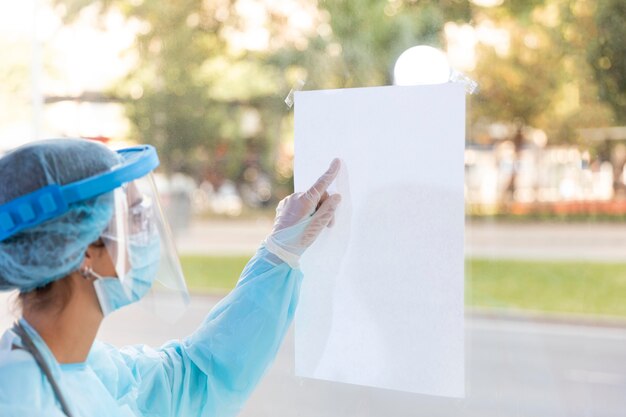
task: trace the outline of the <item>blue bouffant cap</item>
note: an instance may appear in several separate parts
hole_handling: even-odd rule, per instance
[[[69,212],[23,231],[0,242],[0,291],[18,289],[24,293],[66,276],[78,269],[84,258],[85,251],[90,244],[97,240],[108,224],[113,214],[113,198],[110,192],[91,199],[71,204]],[[52,184],[64,185],[108,171],[120,162],[120,156],[100,143],[82,139],[55,139],[31,143],[16,149],[0,158],[0,205]]]

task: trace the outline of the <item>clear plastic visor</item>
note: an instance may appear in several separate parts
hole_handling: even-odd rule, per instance
[[[189,301],[189,297],[182,269],[170,229],[160,204],[153,175],[150,174],[114,190],[114,214],[109,225],[102,235],[102,239],[109,254],[117,275],[127,295],[132,302],[141,300],[141,304],[169,321],[174,321],[182,315]]]

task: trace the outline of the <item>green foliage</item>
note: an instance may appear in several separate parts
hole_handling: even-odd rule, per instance
[[[474,73],[481,89],[475,101],[475,117],[481,117],[496,121],[510,122],[516,120],[539,127],[541,118],[550,109],[562,81],[562,70],[558,68],[561,55],[557,50],[549,57],[546,52],[550,46],[547,40],[547,36],[536,27],[526,28],[511,20],[509,26],[511,36],[509,53],[500,56],[492,47],[480,47],[478,63]],[[525,45],[524,38],[534,35],[546,44],[535,48],[530,48]]]
[[[242,131],[241,120],[245,113],[266,105],[269,97],[273,96],[274,76],[262,63],[228,51],[225,39],[219,34],[226,24],[213,17],[214,10],[207,10],[206,2],[191,0],[184,2],[165,2],[152,0],[133,8],[127,6],[128,15],[141,20],[146,29],[137,39],[140,62],[138,71],[131,73],[119,89],[132,95],[133,90],[142,91],[141,98],[128,104],[128,113],[136,129],[136,136],[145,142],[154,143],[162,151],[168,169],[200,174],[209,166],[220,171],[219,176],[236,177],[245,155],[245,141],[255,135]]]
[[[619,123],[626,123],[626,2],[622,0],[605,0],[596,2],[597,11],[595,15],[595,21],[598,35],[590,40],[588,55],[588,60],[594,71],[598,83],[601,98],[611,105]]]
[[[588,63],[588,51],[592,50],[599,29],[594,14],[608,3],[583,0],[575,2],[563,0],[546,0],[530,2],[506,2],[502,7],[482,12],[479,19],[487,19],[508,30],[510,41],[508,53],[497,52],[493,47],[482,45],[478,50],[478,65],[473,73],[481,87],[481,93],[473,99],[473,118],[508,123],[518,120],[547,132],[550,144],[579,142],[578,129],[583,128],[608,126],[615,124],[615,115],[598,95],[598,75]],[[617,88],[612,90],[613,97],[620,94]]]
[[[598,77],[589,61],[589,55],[594,47],[594,43],[598,36],[598,28],[596,16],[598,12],[598,6],[607,3],[590,0],[580,0],[576,2],[551,0],[552,10],[558,12],[559,21],[552,29],[554,47],[564,51],[562,70],[562,86],[557,97],[557,107],[556,115],[546,129],[552,137],[556,137],[559,142],[569,142],[568,138],[577,138],[576,130],[582,128],[590,128],[612,126],[619,122],[616,118],[617,114],[600,94]],[[617,89],[613,93],[620,94]]]
[[[376,0],[363,0],[361,1],[345,1],[323,2],[318,5],[323,16],[328,16],[328,23],[332,31],[326,36],[320,35],[311,39],[309,46],[306,50],[300,51],[295,48],[282,50],[272,58],[272,62],[284,69],[295,66],[302,68],[306,78],[308,89],[329,88],[342,88],[387,85],[392,83],[392,70],[396,59],[407,48],[420,44],[426,44],[438,47],[443,47],[442,33],[445,22],[451,20],[469,20],[470,10],[467,2],[444,1],[440,2],[428,1],[395,1],[383,2]]]
[[[268,48],[255,51],[232,47],[232,33],[246,29],[236,0],[183,0],[172,2],[157,0],[130,1],[124,0],[58,0],[59,9],[69,23],[87,8],[99,8],[103,14],[115,8],[137,27],[137,43],[131,52],[137,59],[136,68],[115,87],[115,94],[126,99],[127,113],[134,129],[134,140],[156,144],[167,169],[184,171],[200,176],[208,173],[237,180],[242,177],[242,166],[252,158],[267,172],[275,172],[279,142],[290,135],[288,112],[282,100],[297,80],[306,79],[306,89],[360,87],[391,84],[394,61],[407,48],[421,43],[445,48],[443,30],[447,21],[477,26],[485,24],[508,31],[510,38],[508,50],[504,52],[481,42],[477,50],[477,66],[471,75],[479,82],[481,94],[472,98],[472,122],[520,122],[547,131],[550,143],[575,142],[578,128],[610,125],[626,117],[625,6],[622,0],[593,1],[537,0],[520,2],[508,1],[495,8],[478,7],[467,1],[451,0],[346,0],[317,2],[298,0],[296,7],[307,11],[315,29],[297,41],[290,35],[289,16],[267,13],[265,26],[272,32]],[[245,119],[260,119],[257,128],[247,129]]]
[[[113,9],[121,12],[135,25],[137,33],[135,46],[130,53],[137,58],[137,66],[113,89],[116,95],[125,99],[127,115],[132,123],[134,140],[157,145],[164,168],[169,171],[181,171],[200,176],[210,175],[235,179],[240,176],[251,143],[258,152],[271,152],[269,133],[277,129],[272,125],[280,122],[276,117],[260,118],[260,126],[251,130],[244,127],[243,119],[253,113],[280,112],[284,105],[279,97],[281,74],[274,68],[265,64],[263,53],[257,56],[243,51],[234,51],[229,48],[224,32],[241,24],[234,10],[234,1],[227,0],[212,2],[189,0],[170,2],[155,0],[132,2],[121,0],[102,0],[94,2],[75,0],[63,3],[66,21],[70,22],[78,17],[86,7],[98,7],[103,14]],[[261,158],[265,170],[272,173],[273,163],[269,157]]]

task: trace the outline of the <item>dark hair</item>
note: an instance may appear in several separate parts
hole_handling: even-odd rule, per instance
[[[44,286],[40,287],[28,292],[20,292],[17,299],[17,307],[23,312],[30,311],[37,312],[48,311],[54,314],[60,314],[65,308],[71,299],[72,293],[72,283],[69,275],[67,277],[51,282]]]

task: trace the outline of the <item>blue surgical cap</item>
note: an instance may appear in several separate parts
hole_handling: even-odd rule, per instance
[[[78,269],[83,261],[87,247],[97,240],[108,224],[113,214],[113,198],[111,192],[92,199],[70,205],[70,210],[61,216],[20,232],[0,243],[0,291],[18,289],[24,293],[66,276]],[[31,143],[16,149],[0,158],[0,205],[51,184],[65,185],[109,170],[120,162],[118,155],[100,143],[82,139],[55,139]]]

